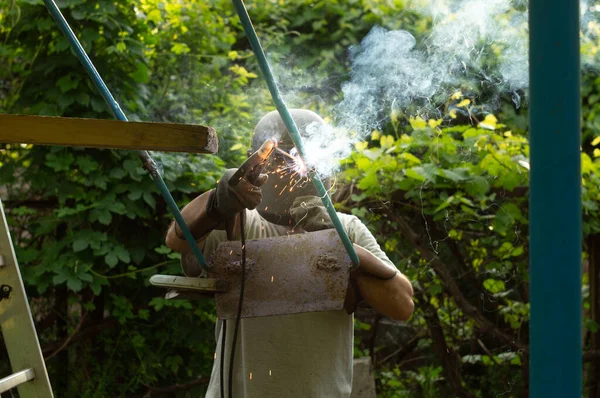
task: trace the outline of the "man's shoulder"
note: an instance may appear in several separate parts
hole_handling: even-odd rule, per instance
[[[337,212],[337,214],[343,227],[347,230],[352,227],[359,224],[364,225],[360,219],[357,216],[350,214],[339,212]]]

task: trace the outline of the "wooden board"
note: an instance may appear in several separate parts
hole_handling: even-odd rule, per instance
[[[13,115],[1,114],[0,119],[0,143],[18,143],[48,145],[73,146],[138,150],[148,150],[174,152],[216,153],[218,149],[218,139],[214,129],[208,126],[167,123],[139,122],[127,122],[112,120]]]

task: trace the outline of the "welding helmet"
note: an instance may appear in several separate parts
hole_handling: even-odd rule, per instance
[[[269,175],[267,182],[261,187],[263,196],[261,204],[257,208],[258,212],[268,221],[276,224],[293,226],[289,212],[295,198],[302,196],[317,196],[317,193],[311,181],[307,177],[303,179],[292,172],[277,172],[277,170],[285,169],[285,156],[281,156],[281,152],[275,152],[266,170]],[[267,139],[274,138],[278,141],[278,148],[288,153],[293,152],[294,144],[278,112],[272,111],[264,116],[255,127],[252,139],[252,149],[249,153],[256,151]],[[298,128],[301,137],[305,138],[307,127],[315,123],[324,125],[325,121],[313,111],[301,109],[290,109],[289,111]],[[329,180],[323,180],[324,185],[329,188]]]

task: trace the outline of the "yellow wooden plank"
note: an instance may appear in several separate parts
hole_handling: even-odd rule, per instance
[[[203,153],[215,153],[218,149],[218,140],[215,130],[211,127],[196,125],[165,123],[141,122],[127,122],[112,120],[14,115],[0,114],[0,143],[21,143],[32,144],[124,149]]]

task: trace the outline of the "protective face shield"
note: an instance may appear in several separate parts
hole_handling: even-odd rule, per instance
[[[278,141],[278,146],[264,172],[270,176],[267,182],[261,187],[263,196],[262,203],[256,208],[262,216],[268,221],[276,224],[294,226],[289,211],[296,197],[303,196],[317,196],[317,192],[309,178],[298,173],[298,164],[294,162],[294,144],[282,120],[277,111],[273,111],[264,116],[255,127],[252,140],[252,153],[258,149],[267,139],[274,138]],[[306,137],[306,128],[313,123],[325,124],[324,120],[318,115],[312,111],[299,109],[290,109],[290,113],[295,122],[302,137]],[[329,189],[329,180],[324,180],[324,185]]]

